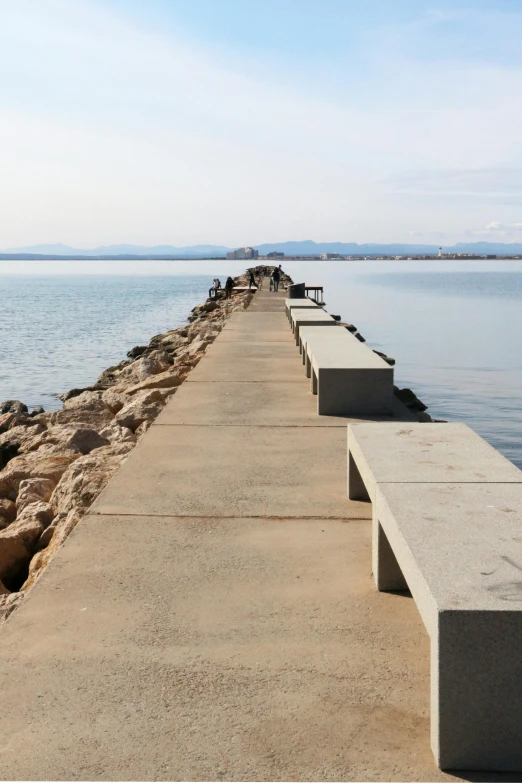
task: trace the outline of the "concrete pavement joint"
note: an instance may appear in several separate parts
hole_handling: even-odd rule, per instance
[[[281,520],[323,521],[370,521],[370,517],[358,517],[318,516],[288,515],[280,516],[239,514],[215,515],[193,514],[194,515],[180,514],[160,514],[152,512],[142,513],[120,512],[103,512],[94,510],[89,512],[87,516],[127,517],[136,518],[142,517],[146,519],[153,517],[171,519],[228,519]]]

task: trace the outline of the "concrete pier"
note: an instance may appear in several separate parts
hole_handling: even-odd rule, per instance
[[[25,601],[0,632],[0,766],[2,779],[179,780],[454,780],[436,768],[429,740],[429,639],[412,599],[376,592],[371,575],[371,506],[346,497],[346,418],[319,416],[284,311],[284,294],[260,290],[246,313],[236,313],[62,548]]]

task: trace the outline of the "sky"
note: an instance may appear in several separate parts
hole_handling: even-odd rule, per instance
[[[522,241],[522,3],[518,0],[392,0],[73,0],[0,0],[0,249],[56,242],[85,248],[116,243],[235,246],[294,240],[452,244],[458,241]]]

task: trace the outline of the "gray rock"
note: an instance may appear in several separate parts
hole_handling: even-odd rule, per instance
[[[394,386],[394,394],[403,404],[411,410],[417,412],[421,412],[426,410],[427,406],[416,396],[412,390],[407,388],[403,389],[399,389]]]
[[[12,413],[19,414],[28,414],[28,408],[25,404],[18,400],[7,400],[0,403],[0,414]]]
[[[128,352],[127,351],[127,355],[130,359],[134,359],[137,358],[143,354],[148,350],[147,346],[136,346],[133,348]]]

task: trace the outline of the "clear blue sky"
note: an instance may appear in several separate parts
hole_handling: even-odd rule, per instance
[[[487,239],[522,242],[522,148],[520,139],[522,70],[522,3],[518,0],[431,2],[408,0],[77,0],[0,0],[0,178],[0,248],[59,241],[79,246],[125,242],[147,244],[239,244],[290,239],[440,242]]]

